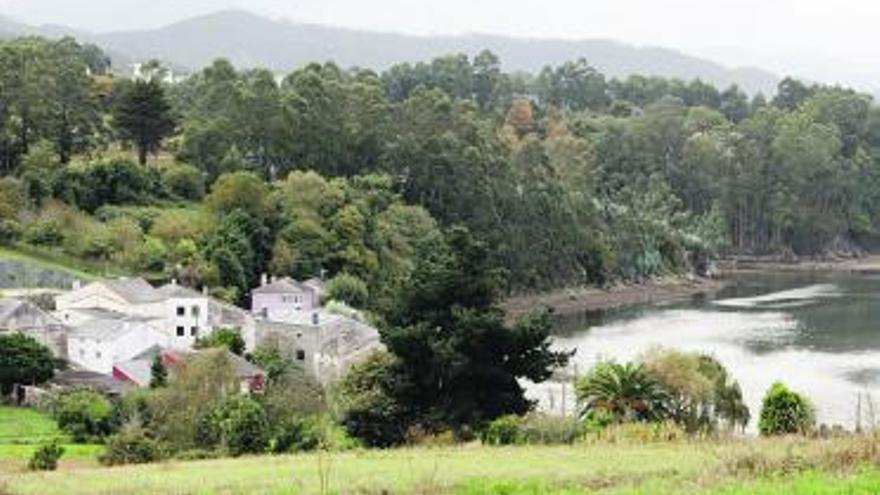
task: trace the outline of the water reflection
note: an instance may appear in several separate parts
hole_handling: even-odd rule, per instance
[[[867,393],[880,397],[880,277],[786,273],[772,274],[753,273],[736,276],[728,287],[711,298],[702,297],[683,303],[586,314],[560,321],[555,338],[555,347],[578,350],[571,370],[582,372],[602,359],[630,360],[657,346],[709,353],[721,360],[740,381],[747,401],[756,417],[763,394],[773,381],[781,380],[809,395],[817,406],[819,421],[831,424],[854,425],[858,393]],[[531,393],[547,407],[551,401],[559,408],[561,389],[546,386],[532,388]]]

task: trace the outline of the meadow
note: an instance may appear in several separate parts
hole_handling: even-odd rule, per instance
[[[65,451],[63,464],[68,467],[93,466],[97,464],[96,456],[104,449],[98,445],[73,445],[57,427],[55,421],[39,411],[12,407],[0,406],[0,470],[7,472],[21,471],[25,469],[28,460],[37,449],[40,444],[56,439],[64,445]]]
[[[745,494],[872,494],[880,492],[880,470],[876,469],[880,456],[874,439],[847,438],[828,440],[792,439],[752,439],[705,441],[585,443],[568,446],[483,447],[478,445],[341,452],[199,461],[169,461],[153,465],[111,468],[63,463],[60,471],[49,473],[29,473],[20,468],[3,471],[0,493],[20,495],[142,495],[165,494],[193,495],[420,494],[485,495],[676,494],[734,495]]]

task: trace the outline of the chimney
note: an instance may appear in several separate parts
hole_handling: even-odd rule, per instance
[[[72,290],[77,290],[81,289],[82,285],[81,281],[79,279],[75,279],[72,283]]]
[[[264,272],[261,276],[261,286],[266,286],[268,283],[269,278],[267,274],[265,273]]]
[[[207,285],[203,285],[201,291],[204,296],[208,296],[209,294],[209,290]]]
[[[176,278],[172,278],[171,281],[171,285],[173,286],[177,286],[178,284],[178,282]]]

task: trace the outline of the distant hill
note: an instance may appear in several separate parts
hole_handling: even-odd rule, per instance
[[[34,28],[0,21],[0,33],[44,33],[50,35],[71,34],[98,44],[117,56],[117,67],[131,60],[160,59],[176,66],[198,69],[223,56],[241,67],[267,67],[280,72],[286,72],[312,61],[333,61],[344,67],[356,66],[382,70],[396,63],[424,61],[440,55],[459,52],[474,55],[486,47],[498,54],[507,70],[539,71],[543,66],[583,57],[609,77],[624,77],[631,74],[654,75],[689,79],[700,78],[721,87],[737,84],[748,92],[772,93],[778,81],[774,74],[755,68],[730,69],[710,61],[661,47],[640,47],[603,39],[573,40],[516,38],[488,35],[440,36],[424,37],[275,21],[242,11],[226,11],[182,21],[159,29],[95,34],[82,33],[57,27]]]

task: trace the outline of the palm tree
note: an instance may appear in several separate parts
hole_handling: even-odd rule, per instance
[[[586,418],[598,412],[611,415],[618,422],[660,421],[668,417],[668,394],[645,370],[643,365],[634,363],[620,364],[609,362],[598,365],[577,383],[577,395],[581,417]]]

